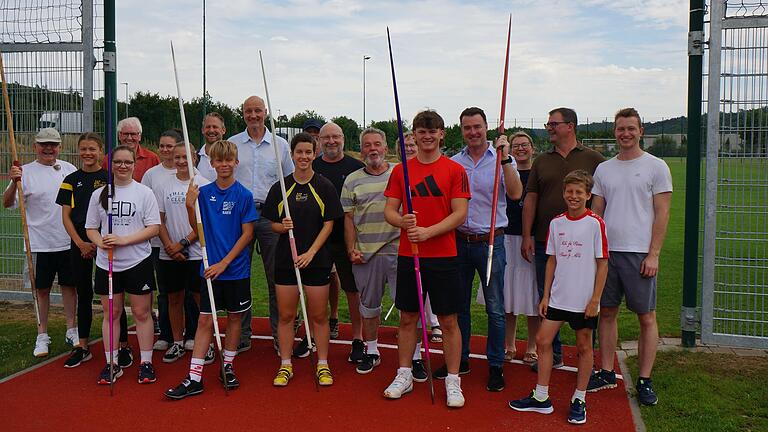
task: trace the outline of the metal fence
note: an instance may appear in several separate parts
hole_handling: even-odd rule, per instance
[[[101,70],[103,3],[98,0],[0,0],[0,51],[3,57],[19,158],[22,164],[34,160],[32,148],[35,133],[43,126],[54,126],[62,133],[63,146],[60,158],[77,164],[76,137],[83,131],[98,131],[102,127],[103,77]],[[23,291],[22,272],[25,262],[18,210],[0,209],[0,291]],[[5,114],[0,121],[0,175],[4,187],[8,182],[7,172],[11,161]]]
[[[709,9],[710,23],[707,92],[707,134],[702,275],[702,341],[706,343],[768,348],[768,141],[768,4],[761,1],[720,1],[711,2]]]

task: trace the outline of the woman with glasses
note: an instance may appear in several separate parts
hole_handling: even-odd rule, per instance
[[[124,293],[128,293],[134,318],[141,356],[141,364],[138,375],[138,383],[151,383],[157,381],[152,362],[153,324],[150,315],[152,295],[155,285],[152,268],[150,239],[159,233],[160,218],[156,198],[149,188],[133,180],[135,157],[133,150],[126,146],[119,146],[111,153],[113,194],[110,212],[112,229],[110,234],[109,226],[107,186],[94,190],[89,203],[85,226],[88,238],[97,246],[94,292],[99,295],[105,312],[109,308],[108,298],[108,251],[113,250],[113,295],[112,321],[109,323],[109,313],[104,313],[102,329],[107,364],[96,381],[100,384],[110,384],[110,374],[115,380],[122,375],[122,369],[116,363],[110,364],[110,359],[115,362],[118,356],[116,346],[112,346],[113,352],[109,352],[109,328],[111,324],[113,336],[119,334],[124,301]]]

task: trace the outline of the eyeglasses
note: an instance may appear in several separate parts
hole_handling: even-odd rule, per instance
[[[120,132],[121,135],[132,137],[138,137],[142,134],[138,132]]]
[[[344,135],[340,135],[336,134],[338,135],[327,135],[321,136],[318,138],[325,141],[330,140],[339,140],[343,139]]]
[[[551,122],[544,123],[544,127],[547,128],[555,128],[560,124],[566,124],[571,122],[563,121],[549,121]]]
[[[112,163],[117,166],[124,166],[128,167],[133,165],[135,162],[131,160],[113,160]]]
[[[512,144],[511,147],[513,149],[522,149],[529,148],[531,144],[525,143],[522,144]]]

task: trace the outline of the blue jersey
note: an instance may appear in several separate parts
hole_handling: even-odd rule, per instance
[[[202,218],[209,264],[214,264],[220,262],[234,246],[242,234],[242,224],[253,222],[257,219],[252,193],[237,181],[225,190],[220,189],[215,182],[201,187],[198,201]],[[232,261],[224,272],[218,276],[217,280],[236,280],[250,278],[250,261],[248,248],[244,248],[242,252]],[[201,264],[201,278],[203,273]]]

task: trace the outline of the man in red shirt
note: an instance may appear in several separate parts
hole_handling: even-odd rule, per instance
[[[134,180],[141,182],[145,172],[154,166],[160,163],[158,155],[150,150],[141,147],[142,129],[141,123],[137,117],[128,117],[118,122],[117,127],[119,144],[131,148],[135,153],[135,165],[133,175]],[[107,169],[107,162],[108,158],[105,158],[102,164],[102,168]]]

